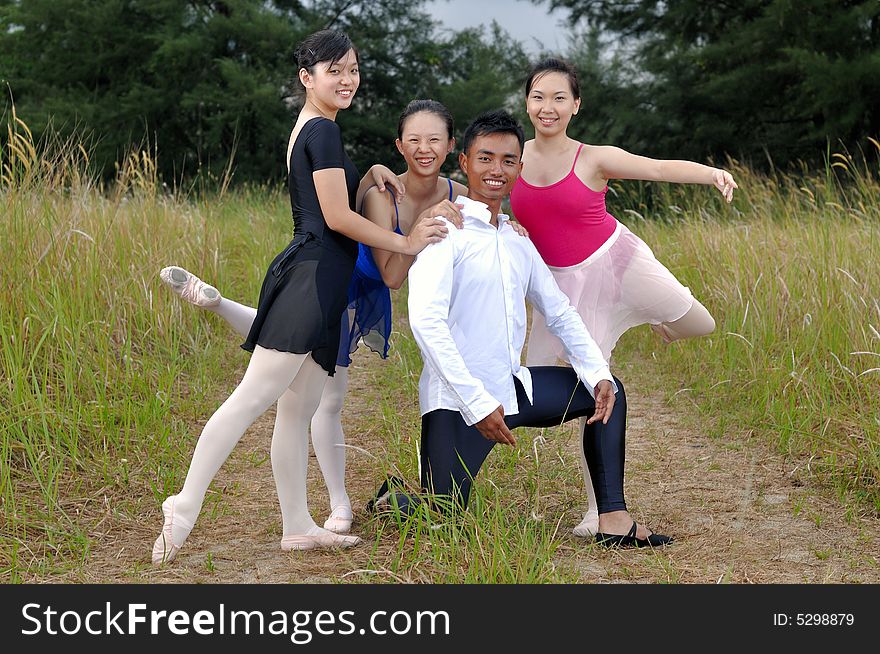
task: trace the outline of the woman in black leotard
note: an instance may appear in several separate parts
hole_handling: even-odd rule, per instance
[[[273,469],[283,516],[282,550],[354,546],[361,540],[354,536],[340,535],[318,527],[311,518],[306,502],[307,431],[329,373],[333,375],[339,342],[340,319],[347,300],[347,290],[357,255],[357,241],[389,251],[416,254],[429,243],[439,241],[447,231],[442,220],[420,222],[408,236],[392,233],[362,218],[353,210],[358,181],[357,170],[345,153],[335,117],[338,111],[349,107],[359,85],[358,54],[345,33],[327,29],[309,36],[297,50],[298,75],[307,97],[293,131],[289,187],[295,225],[293,241],[270,264],[261,291],[257,317],[243,347],[253,353],[240,385],[206,423],[196,447],[182,491],[163,501],[164,526],[153,547],[152,558],[155,565],[173,560],[192,529],[211,481],[249,425],[277,400],[278,421],[286,423],[285,433],[273,433]]]

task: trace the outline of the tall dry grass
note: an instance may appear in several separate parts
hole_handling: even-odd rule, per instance
[[[154,153],[134,150],[120,165],[114,183],[104,186],[89,173],[87,151],[76,142],[55,140],[35,145],[26,125],[13,115],[0,156],[0,262],[0,499],[3,509],[3,538],[0,547],[0,577],[18,580],[22,570],[50,570],[86,557],[92,537],[83,525],[96,523],[104,511],[135,512],[142,499],[162,496],[181,483],[197,431],[193,425],[215,406],[235,368],[247,358],[226,335],[211,339],[211,323],[197,312],[182,310],[178,302],[160,289],[156,272],[169,262],[197,269],[239,296],[256,298],[267,255],[290,235],[289,211],[281,194],[260,189],[210,194],[168,192],[157,177]]]
[[[0,155],[0,500],[3,510],[0,577],[12,581],[78,564],[100,533],[101,515],[112,512],[133,518],[155,511],[156,501],[181,484],[199,426],[234,383],[235,374],[247,360],[223,325],[185,307],[160,289],[156,273],[172,262],[198,270],[233,296],[255,300],[266,262],[290,234],[289,211],[283,194],[267,189],[185,193],[168,191],[156,176],[155,152],[134,151],[122,162],[114,182],[103,186],[88,172],[88,150],[74,140],[34,144],[27,127],[13,115]],[[731,208],[705,188],[625,183],[613,185],[608,204],[708,306],[719,323],[713,336],[662,348],[646,327],[628,333],[615,355],[621,362],[656,356],[667,374],[657,387],[693,398],[692,428],[714,438],[760,438],[788,454],[808,482],[838,489],[844,511],[880,510],[878,430],[880,395],[880,190],[876,151],[865,158],[834,154],[826,171],[763,175],[735,166],[740,190]],[[478,484],[472,510],[458,530],[432,529],[425,521],[404,526],[397,557],[379,563],[400,578],[429,581],[564,582],[567,576],[554,563],[560,529],[531,519],[547,496],[547,479],[526,449],[499,453],[492,464],[499,480],[517,485],[525,502],[511,506],[501,486],[484,480]],[[409,334],[402,333],[381,378],[389,398],[412,397],[409,413],[392,403],[376,409],[389,445],[381,465],[415,480],[418,463],[409,438],[414,431],[418,354]],[[550,475],[551,484],[568,482]]]
[[[740,189],[731,211],[702,189],[662,185],[654,190],[654,212],[645,218],[632,211],[622,216],[716,317],[716,333],[704,339],[661,347],[645,330],[632,334],[623,351],[628,359],[655,355],[676,381],[668,391],[686,394],[694,400],[694,415],[708,434],[720,436],[757,436],[794,458],[802,477],[835,486],[845,504],[842,510],[880,512],[880,184],[878,180],[879,142],[872,140],[869,155],[833,154],[825,171],[762,175],[733,164]],[[625,207],[632,198],[612,202]]]

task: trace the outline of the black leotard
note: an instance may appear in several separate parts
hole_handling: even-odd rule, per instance
[[[338,124],[328,119],[317,117],[306,122],[298,135],[290,156],[289,190],[294,222],[294,236],[288,247],[271,262],[262,286],[256,316],[243,348],[252,352],[257,344],[265,348],[297,353],[310,352],[315,361],[331,375],[335,370],[340,337],[340,320],[347,303],[347,292],[358,253],[357,242],[328,227],[321,211],[312,175],[314,171],[333,168],[344,168],[349,204],[353,211],[359,180],[358,170],[345,153]]]

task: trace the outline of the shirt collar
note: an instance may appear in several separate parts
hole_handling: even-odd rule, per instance
[[[465,196],[460,195],[456,198],[455,203],[463,205],[462,212],[463,216],[473,218],[490,226],[491,214],[486,204],[473,200]],[[498,224],[500,228],[509,218],[506,214],[498,213]]]

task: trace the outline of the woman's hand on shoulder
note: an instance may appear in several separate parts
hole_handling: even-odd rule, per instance
[[[390,186],[399,200],[403,198],[405,194],[405,186],[394,172],[382,164],[375,164],[370,168],[368,172],[372,179],[373,183],[380,192],[385,192],[386,186]]]
[[[510,219],[509,223],[512,228],[519,236],[524,237],[529,237],[529,233],[527,229],[519,223]]]
[[[454,203],[449,200],[443,200],[420,213],[416,220],[416,224],[424,220],[428,220],[442,216],[452,223],[459,229],[463,229],[463,219],[461,211],[464,205]]]
[[[448,234],[448,228],[445,221],[441,219],[432,217],[428,217],[420,220],[415,224],[409,234],[405,237],[407,241],[407,249],[403,254],[416,255],[430,244],[442,241]]]
[[[732,200],[734,190],[738,188],[738,186],[730,173],[722,169],[715,168],[712,172],[712,180],[713,184],[722,194],[729,204]]]

